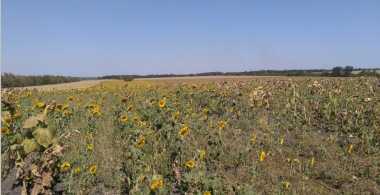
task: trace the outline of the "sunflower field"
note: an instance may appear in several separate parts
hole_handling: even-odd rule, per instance
[[[242,194],[380,194],[380,80],[376,78],[325,78],[301,79],[275,78],[227,81],[157,82],[115,82],[109,81],[90,88],[57,91],[7,90],[2,93],[2,123],[1,127],[2,181],[13,169],[17,169],[17,176],[23,186],[23,194],[52,194],[55,183],[59,180],[66,186],[63,194],[159,194]]]

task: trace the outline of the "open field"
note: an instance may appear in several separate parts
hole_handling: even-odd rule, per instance
[[[253,80],[264,80],[281,79],[285,79],[288,77],[280,76],[195,76],[193,77],[175,77],[155,78],[136,78],[135,80],[137,81],[142,80],[146,81],[167,82],[209,82],[232,81]]]
[[[361,72],[362,72],[362,70],[358,71],[360,70],[357,70],[352,72],[353,74],[357,74]],[[380,73],[380,70],[376,70],[377,73]],[[373,71],[371,70],[366,70],[369,71]]]
[[[20,186],[36,191],[57,189],[58,182],[65,194],[198,194],[202,195],[231,194],[243,195],[250,194],[380,194],[380,80],[375,78],[306,78],[290,79],[286,77],[207,77],[187,78],[136,79],[130,83],[118,80],[104,81],[92,87],[69,90],[20,91],[3,95],[2,110],[2,181],[12,184],[17,182],[6,176],[15,174],[19,170]]]
[[[36,89],[40,91],[48,90],[52,90],[54,89],[58,90],[69,89],[74,89],[83,88],[92,87],[98,84],[103,81],[108,81],[106,80],[82,80],[82,81],[67,83],[56,84],[50,85],[33,86],[25,87],[21,87],[13,88],[18,90],[31,89]]]

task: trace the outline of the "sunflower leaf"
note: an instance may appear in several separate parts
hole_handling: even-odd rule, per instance
[[[23,146],[24,150],[25,153],[28,154],[32,152],[37,149],[38,145],[35,139],[33,138],[31,139],[25,139],[22,143],[21,145]]]
[[[37,128],[32,134],[35,138],[37,140],[38,144],[44,146],[42,147],[48,148],[51,143],[53,142],[51,133],[49,129],[47,128]]]
[[[22,136],[19,132],[18,134],[17,134],[10,136],[9,135],[9,140],[11,144],[19,144],[23,141]]]
[[[37,114],[39,115],[29,117],[24,123],[23,126],[24,129],[31,128],[36,126],[40,123],[38,122],[44,122],[44,119],[45,115],[43,114]]]

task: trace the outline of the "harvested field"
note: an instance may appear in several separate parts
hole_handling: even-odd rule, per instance
[[[195,76],[193,77],[174,77],[154,78],[138,78],[134,80],[137,81],[144,80],[148,81],[165,82],[205,82],[203,81],[211,82],[216,81],[214,82],[221,81],[229,81],[233,82],[233,81],[254,80],[266,80],[281,79],[285,79],[290,77],[282,76]]]
[[[58,90],[67,89],[74,89],[90,87],[94,86],[98,84],[103,81],[108,81],[106,80],[83,80],[81,81],[69,83],[65,83],[49,85],[34,86],[15,88],[16,89],[36,89],[40,91],[50,90],[54,89]]]

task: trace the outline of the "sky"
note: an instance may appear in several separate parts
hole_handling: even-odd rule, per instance
[[[186,74],[218,71],[225,72],[264,70],[315,69],[331,69],[336,66],[352,66],[356,68],[380,68],[380,0],[285,0],[117,0],[40,0],[36,1],[24,0],[1,0],[1,73],[9,72],[18,75],[54,75],[88,77],[111,75]]]

